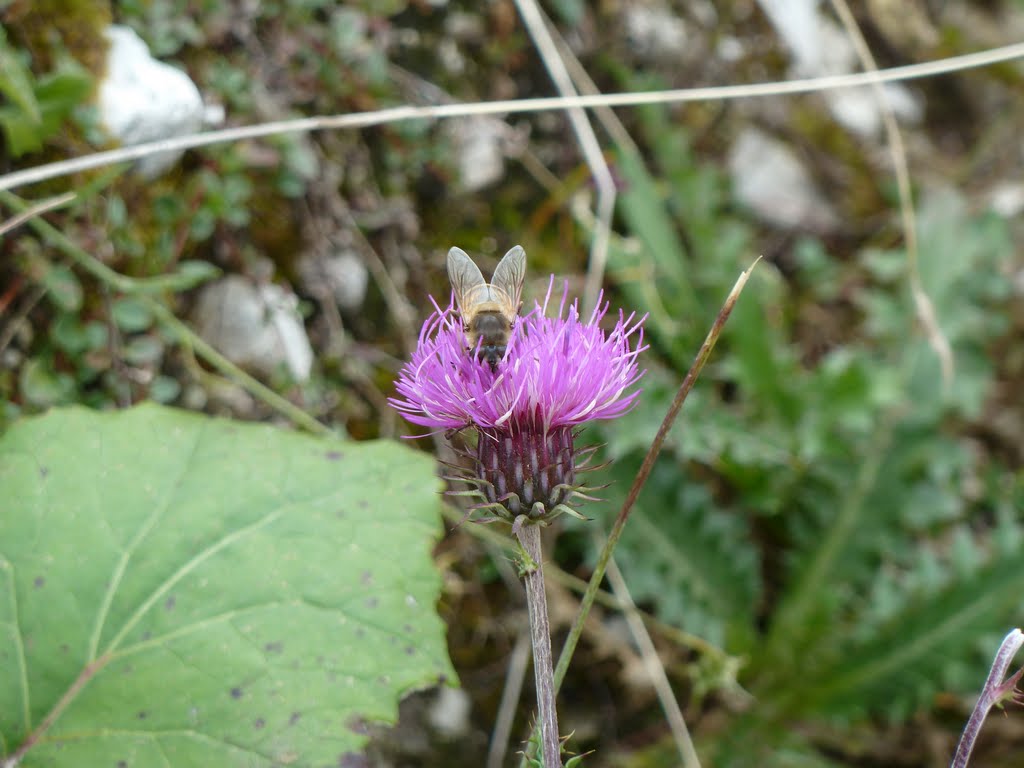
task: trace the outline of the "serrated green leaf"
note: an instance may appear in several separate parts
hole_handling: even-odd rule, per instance
[[[744,521],[725,509],[717,509],[705,487],[697,483],[681,483],[679,468],[665,459],[656,464],[619,543],[619,562],[636,600],[652,601],[659,617],[732,652],[747,651],[754,638],[754,606],[758,603],[760,590],[759,562]],[[636,475],[635,461],[618,461],[611,471],[616,480],[609,489],[611,510],[619,507],[618,497],[628,489],[630,478]]]
[[[998,559],[971,578],[959,580],[927,599],[919,600],[859,648],[849,648],[836,656],[836,666],[797,680],[781,697],[800,711],[819,715],[826,712],[855,713],[884,710],[901,717],[928,700],[942,686],[942,674],[949,658],[964,658],[984,633],[1003,630],[1013,622],[1013,608],[1019,603],[1024,584],[1024,570],[1019,552],[1014,556]],[[983,681],[987,659],[978,659],[976,666],[977,681]]]
[[[0,751],[9,757],[32,733],[35,739],[19,766],[138,765],[210,766],[335,765],[354,759],[366,740],[366,722],[394,722],[401,694],[454,675],[445,651],[443,626],[434,609],[441,583],[429,553],[439,531],[437,484],[430,458],[392,442],[358,443],[317,439],[264,426],[231,422],[150,405],[122,412],[99,413],[73,408],[17,422],[0,441]]]

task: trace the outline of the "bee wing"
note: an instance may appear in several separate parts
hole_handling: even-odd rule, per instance
[[[473,294],[482,287],[486,288],[486,283],[479,268],[464,251],[456,247],[452,247],[449,251],[447,257],[447,270],[460,312],[464,314],[466,310],[473,305]]]
[[[524,249],[517,245],[508,251],[496,267],[491,283],[493,287],[499,289],[494,293],[506,295],[502,299],[506,299],[512,303],[508,308],[510,315],[518,314],[521,303],[521,296],[526,270],[526,255]]]

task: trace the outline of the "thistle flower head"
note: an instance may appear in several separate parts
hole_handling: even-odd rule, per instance
[[[549,516],[554,510],[567,511],[566,503],[583,489],[575,481],[577,451],[573,443],[576,428],[591,420],[615,418],[630,409],[640,393],[636,386],[642,375],[636,357],[643,348],[642,318],[620,314],[613,328],[605,333],[600,324],[609,309],[600,299],[596,310],[584,322],[575,302],[569,303],[566,288],[553,315],[553,278],[544,301],[514,323],[504,357],[494,369],[467,350],[463,323],[453,305],[437,309],[423,325],[416,350],[399,375],[392,404],[409,422],[439,430],[475,427],[479,432],[474,469],[462,479],[479,490],[485,501],[481,504],[504,518]]]
[[[452,305],[435,311],[424,324],[411,361],[405,365],[395,386],[400,396],[391,402],[411,423],[438,429],[454,429],[472,426],[513,430],[576,426],[592,420],[614,418],[628,411],[640,392],[634,386],[641,376],[636,361],[642,339],[642,319],[620,316],[614,328],[606,335],[599,324],[608,311],[608,303],[599,306],[585,323],[580,318],[576,301],[567,307],[567,296],[564,292],[555,317],[547,317],[552,292],[550,287],[545,301],[515,323],[504,358],[495,372],[467,351],[462,321]],[[630,339],[635,336],[637,349],[630,349]]]

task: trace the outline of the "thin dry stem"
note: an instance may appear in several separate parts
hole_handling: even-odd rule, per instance
[[[32,218],[71,202],[77,195],[73,192],[67,192],[58,196],[45,199],[26,209],[17,215],[0,225],[0,236],[17,227]]]
[[[518,636],[510,658],[500,702],[493,730],[485,768],[502,768],[504,762],[518,704],[530,656],[530,634],[526,631],[521,631]]]
[[[601,106],[615,107],[761,97],[805,93],[914,79],[981,67],[1024,57],[1024,42],[970,54],[872,72],[757,84],[681,89],[636,93],[626,93],[495,101],[478,103],[423,106],[403,106],[368,112],[285,120],[189,135],[100,152],[73,159],[48,164],[0,176],[0,191],[78,172],[135,160],[154,154],[268,136],[322,130],[352,129],[416,119],[444,118],[480,115],[566,110],[571,107],[590,108]]]
[[[753,269],[760,260],[760,255],[747,270],[743,271],[735,283],[668,410],[609,534],[583,598],[579,615],[570,632],[556,668],[556,687],[561,684],[581,633],[585,619],[605,572],[609,560],[640,492],[653,468],[654,463],[681,408],[704,366]]]
[[[950,386],[954,373],[954,360],[950,342],[939,326],[933,303],[922,285],[916,221],[907,157],[902,136],[887,93],[880,83],[873,82],[872,90],[879,104],[896,177],[904,237],[906,245],[910,288],[916,311],[930,345],[939,359],[945,385]],[[879,72],[878,66],[848,5],[846,0],[830,0],[833,7],[853,45],[863,67],[869,72],[875,73]]]
[[[588,95],[601,95],[600,91],[585,69],[574,54],[570,46],[554,25],[549,24],[548,27],[560,55],[578,91]],[[619,119],[614,110],[605,105],[595,105],[593,110],[597,119],[607,133],[616,144],[638,154],[640,150],[627,129]]]
[[[661,636],[666,636],[682,647],[690,649],[702,655],[710,656],[723,662],[731,658],[725,651],[697,635],[693,635],[661,620],[652,614],[637,608],[644,621]],[[508,560],[502,556],[497,552],[512,553],[515,548],[508,538],[491,527],[484,525],[467,525],[460,529],[488,545],[492,560],[498,569],[507,568]],[[587,582],[561,569],[551,561],[547,566],[546,578],[576,593],[583,594],[587,588]],[[609,609],[623,611],[627,608],[615,595],[599,589],[595,597],[595,602]],[[450,524],[458,524],[463,519],[463,512],[451,505],[444,505],[443,514]],[[738,692],[746,698],[750,695],[738,688]]]
[[[568,107],[568,115],[597,188],[596,227],[593,232],[588,269],[582,299],[583,315],[589,314],[597,304],[606,268],[612,218],[616,196],[615,182],[585,110],[580,107]],[[518,9],[550,76],[562,97],[574,97],[578,95],[565,63],[562,59],[551,33],[551,26],[534,0],[515,0]]]
[[[684,768],[700,768],[700,762],[680,707],[675,697],[665,669],[661,662],[654,644],[632,599],[625,581],[613,557],[609,561],[607,574],[614,593],[625,606],[624,612],[630,632],[641,653],[644,667],[650,677],[666,717]]]
[[[612,554],[634,505],[651,472],[669,431],[673,425],[683,404],[707,361],[752,271],[760,260],[760,255],[749,268],[741,273],[726,299],[689,370],[683,380],[644,459],[595,565],[594,571],[582,599],[579,611],[560,654],[554,676],[556,693],[564,678],[582,633],[585,621],[598,593]]]

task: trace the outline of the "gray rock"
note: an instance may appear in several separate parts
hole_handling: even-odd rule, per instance
[[[731,148],[729,159],[729,166],[734,192],[738,200],[766,223],[785,228],[805,228],[820,232],[825,232],[835,229],[839,222],[837,215],[816,187],[810,175],[798,158],[785,144],[751,127],[742,132]]]
[[[296,381],[307,382],[312,367],[313,353],[301,319],[297,311],[298,299],[290,290],[272,283],[257,284],[242,276],[232,275],[205,286],[200,294],[195,313],[195,324],[200,335],[234,363],[268,376],[283,364]]]

